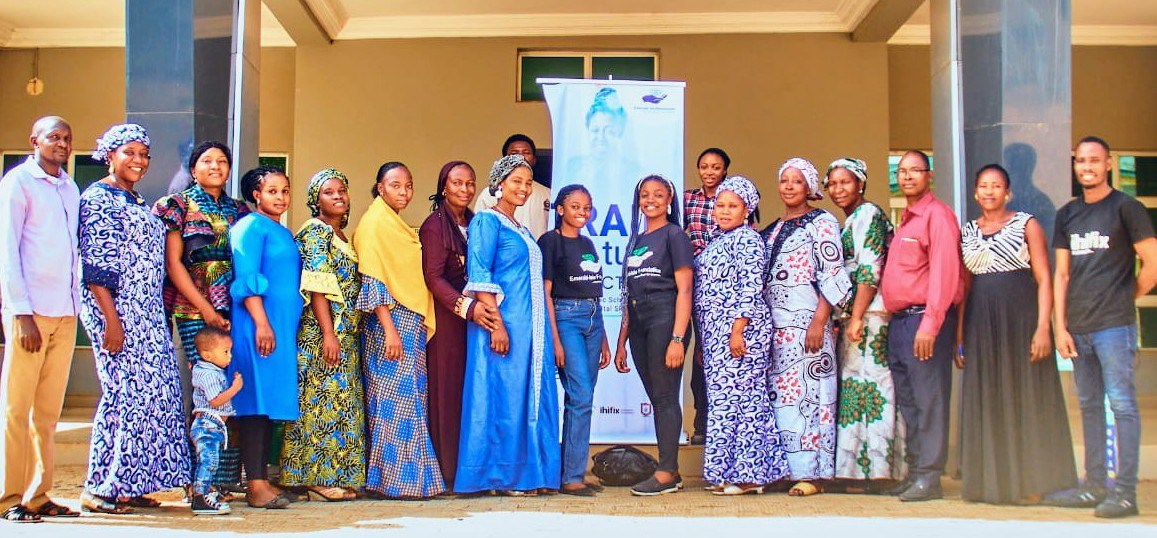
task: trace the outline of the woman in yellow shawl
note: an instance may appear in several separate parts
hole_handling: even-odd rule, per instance
[[[353,239],[363,283],[356,307],[366,313],[363,334],[363,369],[366,387],[367,447],[366,489],[369,494],[390,499],[418,499],[432,497],[446,491],[427,426],[427,380],[426,343],[435,330],[434,301],[423,279],[421,247],[418,234],[398,215],[414,197],[411,172],[400,162],[388,162],[379,169],[374,189],[375,198],[357,228]]]

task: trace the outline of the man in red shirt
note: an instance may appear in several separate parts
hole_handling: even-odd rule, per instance
[[[940,482],[947,455],[949,412],[956,319],[955,304],[959,303],[963,294],[960,247],[961,237],[958,219],[953,210],[929,191],[933,175],[927,154],[914,150],[903,155],[897,170],[898,183],[907,200],[907,206],[890,246],[880,288],[885,308],[893,315],[889,328],[888,355],[898,406],[905,421],[910,465],[908,476],[897,490],[902,501],[924,501],[943,497]]]

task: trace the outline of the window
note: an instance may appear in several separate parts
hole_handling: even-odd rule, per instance
[[[1157,153],[1137,152],[1112,152],[1115,167],[1110,173],[1110,183],[1127,194],[1133,196],[1147,208],[1151,219],[1157,229]],[[1157,289],[1136,300],[1136,305],[1138,314],[1140,345],[1146,348],[1157,348]],[[1079,186],[1076,182],[1074,173],[1074,197],[1080,194]]]
[[[537,84],[536,79],[545,77],[556,78],[640,80],[656,80],[658,76],[658,51],[560,51],[520,50],[518,54],[518,79],[516,101],[543,101],[544,97],[541,86]]]

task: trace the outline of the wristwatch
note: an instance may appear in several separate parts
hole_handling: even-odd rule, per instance
[[[684,343],[685,339],[683,335],[673,334],[671,337],[671,341],[677,343]]]

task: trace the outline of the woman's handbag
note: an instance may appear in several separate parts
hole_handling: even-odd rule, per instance
[[[656,470],[658,463],[654,457],[632,446],[626,445],[616,445],[592,456],[593,466],[592,473],[599,478],[602,484],[612,486],[632,486],[650,477]]]

